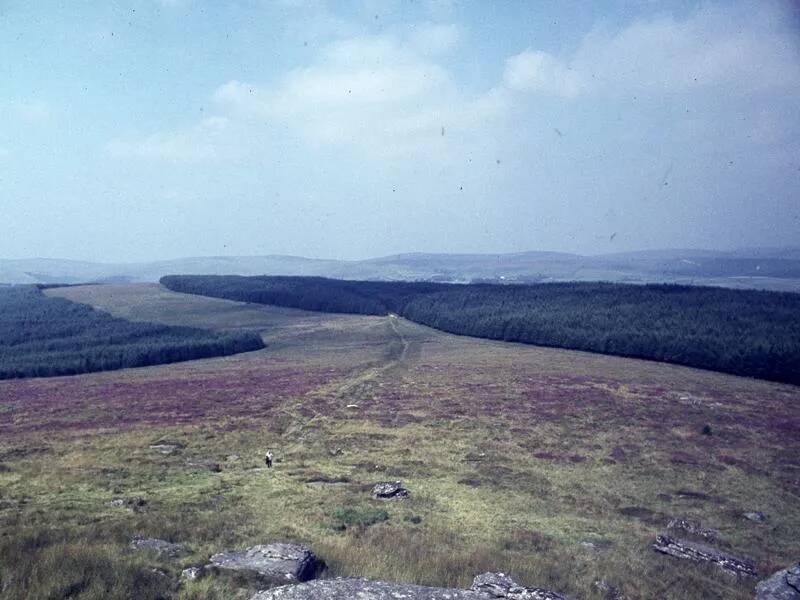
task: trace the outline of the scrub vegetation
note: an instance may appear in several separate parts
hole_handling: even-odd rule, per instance
[[[302,312],[171,293],[154,286],[134,286],[123,296],[112,286],[51,290],[123,314],[134,309],[169,324],[185,320],[184,302],[200,327],[235,328],[235,314],[253,331],[270,332],[265,351],[199,361],[71,377],[0,382],[0,598],[248,599],[251,592],[219,577],[181,582],[180,569],[205,563],[213,553],[274,541],[295,540],[309,545],[329,566],[326,576],[353,576],[436,585],[468,586],[474,575],[488,570],[510,572],[523,584],[546,587],[585,600],[605,597],[594,583],[603,578],[631,598],[744,600],[752,598],[755,582],[653,552],[650,545],[671,518],[689,518],[717,530],[725,550],[754,559],[762,576],[795,562],[800,525],[800,391],[797,387],[653,362],[448,335],[399,318]],[[132,551],[133,536],[150,536],[186,545],[186,554],[176,558]],[[400,479],[412,494],[408,500],[372,500],[371,485]],[[166,442],[180,449],[168,456],[150,446]],[[275,467],[263,468],[264,449],[275,450]],[[141,498],[143,502],[113,507],[114,498]],[[763,511],[765,522],[745,520],[746,511]],[[208,461],[219,463],[220,471],[195,466]]]
[[[640,286],[604,283],[561,283],[526,285],[455,285],[428,283],[350,281],[298,277],[178,276],[166,276],[160,282],[171,290],[235,300],[331,312],[377,315],[396,313],[413,321],[455,334],[655,360],[741,375],[800,384],[800,294],[670,285],[650,285]]]
[[[130,322],[64,299],[45,296],[40,289],[33,286],[0,288],[0,379],[65,375],[167,363],[232,354],[261,349],[264,345],[260,337],[253,332],[231,333],[216,333],[188,327],[172,327],[159,324]]]

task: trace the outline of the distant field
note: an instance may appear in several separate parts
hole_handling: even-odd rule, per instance
[[[0,289],[0,379],[65,375],[166,363],[233,354],[263,348],[262,340],[252,332],[214,333],[191,327],[174,327],[150,323],[133,323],[62,298],[49,297],[33,286]]]
[[[246,599],[248,592],[215,578],[173,587],[182,566],[204,562],[211,553],[278,539],[296,539],[310,544],[330,565],[330,573],[434,584],[467,585],[477,571],[500,570],[517,574],[523,583],[548,587],[586,600],[603,598],[593,583],[603,577],[633,599],[751,599],[755,583],[654,553],[649,546],[670,517],[690,517],[719,530],[725,549],[753,557],[764,575],[797,560],[800,515],[800,390],[796,387],[646,361],[453,336],[397,318],[305,312],[176,294],[153,285],[63,288],[47,291],[127,316],[224,329],[251,328],[278,342],[260,352],[179,364],[63,378],[0,382],[0,531],[13,534],[0,536],[0,597],[57,597],[67,589],[83,590],[77,598],[128,598],[135,581],[139,598]],[[177,560],[130,553],[126,544],[137,533],[188,543],[190,554]],[[413,493],[409,501],[381,504],[368,498],[369,484],[400,478]],[[343,508],[388,510],[388,522],[343,528],[336,518]],[[148,505],[139,513],[108,506],[112,497],[144,497]],[[148,446],[165,438],[187,446],[179,454],[164,457]],[[279,461],[273,471],[260,470],[262,451],[272,446]],[[186,459],[218,461],[220,473],[189,467]],[[756,524],[741,517],[746,510],[764,511],[768,521]],[[153,574],[153,567],[170,575],[166,580]]]
[[[413,321],[455,334],[662,361],[754,377],[800,384],[800,294],[669,285],[628,285],[605,283],[557,283],[529,285],[457,285],[415,282],[350,281],[310,277],[177,276],[162,277],[162,285],[174,291],[227,299],[330,312],[381,315],[396,313]]]

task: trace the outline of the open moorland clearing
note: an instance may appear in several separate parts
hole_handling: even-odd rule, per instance
[[[247,598],[248,592],[221,578],[174,584],[182,567],[205,562],[212,553],[279,539],[307,542],[329,565],[329,574],[465,587],[477,572],[512,571],[522,583],[550,588],[580,598],[603,598],[594,583],[605,578],[631,598],[751,598],[754,582],[653,552],[649,546],[671,517],[691,518],[719,531],[721,548],[752,558],[763,576],[796,561],[800,531],[800,388],[651,362],[447,335],[397,318],[314,313],[184,295],[148,284],[59,288],[46,291],[131,319],[225,330],[248,329],[263,333],[265,350],[223,358],[70,377],[0,382],[0,589],[7,598],[126,598],[136,588],[139,598]],[[130,552],[129,541],[137,534],[187,544],[187,554],[177,559]],[[368,497],[372,482],[399,479],[412,491],[409,500],[381,503]],[[268,446],[276,452],[276,469],[262,469],[261,456]],[[133,510],[109,505],[114,498],[142,498]],[[175,442],[177,452],[165,455],[149,447],[161,441]],[[748,511],[764,512],[767,521],[754,523],[741,515]]]

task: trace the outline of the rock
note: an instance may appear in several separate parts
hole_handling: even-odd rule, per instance
[[[194,566],[186,568],[181,571],[181,578],[186,580],[193,581],[200,579],[205,576],[206,570],[204,566]]]
[[[160,442],[155,444],[151,444],[149,448],[158,452],[165,455],[171,455],[176,453],[185,448],[184,445],[177,442]]]
[[[596,539],[592,540],[584,540],[579,542],[580,547],[581,545],[585,550],[600,552],[609,550],[613,546],[613,542],[609,540],[601,539]]]
[[[767,516],[763,512],[757,511],[753,511],[751,512],[746,512],[742,514],[744,518],[754,522],[761,523],[765,522],[767,520]]]
[[[226,456],[226,460],[229,462],[234,462],[240,460],[241,456],[238,454],[234,453]]]
[[[143,510],[147,504],[147,502],[144,498],[137,496],[133,497],[121,498],[112,499],[109,503],[109,506],[117,508],[126,508],[137,512]]]
[[[402,482],[398,481],[394,482],[381,482],[374,485],[372,491],[372,497],[376,499],[401,499],[408,498],[410,494],[409,490],[402,487]]]
[[[667,529],[671,531],[679,531],[687,533],[712,543],[716,542],[719,538],[720,533],[717,530],[703,527],[701,523],[693,520],[678,518],[673,518],[668,522]]]
[[[488,600],[489,596],[466,590],[443,588],[437,588],[415,585],[373,581],[365,579],[337,578],[336,579],[318,580],[305,583],[284,586],[256,593],[249,600],[399,600]]]
[[[540,588],[527,588],[518,584],[509,576],[503,573],[485,573],[475,577],[470,590],[489,598],[500,598],[512,600],[566,600],[566,597],[554,592]]]
[[[756,600],[800,600],[800,562],[792,567],[776,572],[770,577],[758,583],[756,587]]]
[[[205,470],[213,472],[220,472],[221,468],[219,464],[209,460],[197,459],[195,460],[187,460],[186,465],[189,467],[200,470]]]
[[[712,562],[727,572],[738,575],[757,577],[757,572],[753,563],[748,560],[730,555],[708,545],[697,542],[675,538],[662,534],[657,537],[652,547],[655,551],[679,558],[692,560],[696,562]]]
[[[160,555],[172,558],[177,557],[187,552],[183,544],[166,542],[168,541],[155,538],[145,538],[137,536],[131,540],[130,545],[132,549],[143,551],[151,551]]]
[[[216,554],[211,557],[211,565],[220,571],[235,572],[246,579],[267,583],[306,581],[315,577],[324,567],[311,550],[303,546],[289,543],[272,543],[264,545],[258,545],[239,552],[234,551]]]
[[[566,600],[564,596],[543,589],[522,587],[502,573],[486,573],[475,578],[473,585],[469,590],[450,588],[438,588],[416,585],[349,578],[338,578],[284,586],[260,592],[252,596],[250,600],[352,600],[356,599],[375,600],[492,600],[500,598],[510,600]]]

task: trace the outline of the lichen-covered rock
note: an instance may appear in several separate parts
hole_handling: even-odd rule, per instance
[[[471,591],[375,581],[364,579],[338,578],[327,580],[318,580],[300,584],[283,586],[260,592],[251,597],[251,600],[353,600],[358,599],[371,600],[485,600],[489,597]]]
[[[757,511],[753,511],[749,512],[745,512],[741,515],[746,519],[754,522],[761,523],[765,522],[767,520],[767,516],[763,512]]]
[[[759,583],[756,588],[756,600],[800,600],[800,562],[792,567],[777,572],[767,579]]]
[[[470,589],[484,597],[495,599],[522,600],[568,600],[563,595],[541,588],[527,588],[518,584],[509,576],[503,573],[485,573],[475,577]]]
[[[439,588],[416,585],[351,578],[341,578],[326,580],[318,580],[300,584],[284,586],[260,592],[251,597],[251,600],[396,600],[491,600],[499,599],[516,600],[565,600],[564,596],[542,589],[521,587],[504,573],[488,573],[476,577],[472,589]]]
[[[186,550],[183,544],[177,543],[172,543],[161,539],[153,538],[146,538],[137,536],[131,540],[130,545],[134,550],[145,551],[151,551],[160,555],[173,558],[184,554]]]
[[[372,497],[376,499],[400,499],[409,497],[410,493],[406,488],[402,487],[402,482],[398,481],[394,482],[380,482],[374,485],[372,492]]]
[[[311,550],[301,545],[288,543],[272,543],[252,547],[242,551],[225,552],[213,555],[210,560],[214,568],[221,572],[234,573],[242,578],[256,582],[276,583],[285,582],[302,582],[314,578],[324,565],[317,558]]]
[[[727,572],[737,575],[756,577],[757,572],[753,563],[748,560],[728,554],[708,545],[697,542],[675,538],[663,534],[658,536],[652,547],[658,552],[683,559],[687,559],[697,562],[712,562]]]
[[[181,571],[181,578],[186,580],[193,581],[198,580],[205,576],[206,572],[205,567],[201,566],[194,566],[192,567],[187,567]]]
[[[667,529],[671,531],[680,532],[694,536],[708,542],[713,543],[719,539],[720,533],[714,529],[703,527],[700,522],[688,519],[678,518],[673,518],[668,522]]]

